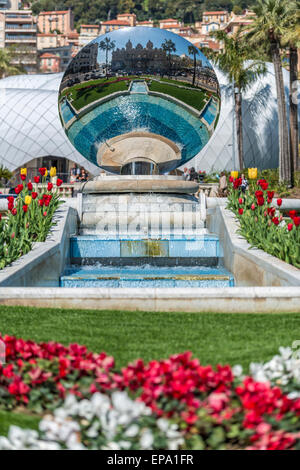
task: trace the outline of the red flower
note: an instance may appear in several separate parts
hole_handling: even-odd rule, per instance
[[[60,187],[63,183],[63,181],[62,180],[58,178],[56,183],[57,187]]]
[[[44,200],[43,199],[39,199],[38,202],[38,203],[41,208],[44,204]]]
[[[242,179],[240,178],[238,178],[234,180],[233,183],[234,189],[238,189],[241,185],[242,183]]]
[[[46,217],[47,215],[47,211],[44,211],[43,216]]]
[[[37,185],[40,181],[40,177],[39,176],[35,176],[34,179],[34,181]]]
[[[14,207],[14,203],[13,202],[9,202],[8,205],[8,210],[11,211],[12,211],[12,210]]]
[[[2,218],[2,214],[0,212],[0,222]]]
[[[268,194],[268,198],[272,200],[274,196],[274,191],[268,191],[267,194]]]
[[[282,199],[280,198],[278,199],[277,200],[277,205],[280,207],[282,204]]]
[[[11,210],[11,212],[13,216],[17,215],[17,211],[15,208]]]
[[[268,184],[266,180],[264,179],[262,179],[258,181],[258,183],[262,189],[263,190],[267,190],[268,188]]]
[[[300,217],[299,216],[294,218],[294,223],[297,228],[300,224]]]
[[[50,182],[49,181],[47,188],[48,191],[51,191],[53,187],[53,184]]]
[[[19,186],[18,184],[16,188],[15,189],[15,193],[18,194],[21,192],[22,192],[23,188],[23,186],[21,183]]]
[[[33,192],[31,193],[32,199],[36,199],[38,195],[38,193],[37,192]]]
[[[45,176],[47,170],[44,166],[43,168],[39,168],[39,170],[38,170],[41,176]]]
[[[229,178],[229,182],[232,183],[234,182],[234,179],[231,175]]]
[[[265,197],[259,197],[258,196],[257,201],[258,206],[263,206],[265,201],[264,198]]]
[[[256,205],[253,203],[251,206],[251,210],[254,211],[256,209]]]
[[[238,213],[239,211],[239,215],[243,215],[244,210],[242,209],[244,208],[239,208]]]
[[[272,220],[272,221],[276,226],[279,225],[280,221],[279,223],[279,218],[278,217],[274,217]]]
[[[14,203],[15,198],[12,196],[8,196],[7,199],[9,203]]]
[[[241,198],[239,198],[239,204],[243,204],[243,199]]]
[[[25,214],[28,210],[28,206],[27,205],[23,205],[22,210],[23,208],[23,210]]]
[[[26,179],[26,175],[22,175],[21,173],[20,177],[22,181],[25,181]]]
[[[259,190],[258,189],[255,193],[256,198],[263,197],[264,195],[263,191]]]
[[[296,210],[293,210],[289,211],[289,216],[292,220],[293,219],[297,216],[297,212]]]
[[[14,231],[11,235],[11,239],[14,239],[15,237],[15,233]]]
[[[293,228],[294,224],[293,223],[289,223],[287,226],[288,231],[291,231]]]
[[[28,182],[27,186],[29,191],[32,191],[33,187],[33,186],[31,182]]]

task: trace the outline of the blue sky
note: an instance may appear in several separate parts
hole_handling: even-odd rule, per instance
[[[145,47],[148,41],[151,40],[155,47],[161,47],[161,44],[167,39],[171,39],[176,45],[176,54],[180,55],[184,54],[192,56],[188,52],[188,48],[191,44],[190,42],[178,35],[168,31],[156,28],[140,27],[134,27],[130,28],[126,28],[114,31],[98,37],[98,38],[92,42],[100,42],[104,36],[107,36],[116,43],[116,48],[123,49],[130,38],[134,48],[139,42]],[[210,62],[206,58],[199,50],[198,59],[201,59],[203,66],[211,66]],[[100,50],[99,49],[98,58],[98,63],[105,62],[105,52]],[[109,61],[111,58],[111,53],[109,53]]]

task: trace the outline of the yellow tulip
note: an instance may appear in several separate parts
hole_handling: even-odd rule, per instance
[[[27,168],[21,168],[20,174],[26,176],[27,176]]]
[[[237,171],[231,171],[231,177],[235,179],[237,179],[239,174],[239,172]]]
[[[32,197],[27,195],[25,198],[25,203],[26,205],[30,205],[31,201],[32,201]]]
[[[258,171],[257,168],[249,168],[248,171],[248,175],[249,179],[257,179],[258,175]]]
[[[52,177],[52,178],[56,176],[56,167],[51,167],[50,172],[50,177]]]
[[[46,168],[45,171],[44,177],[46,178],[48,174],[48,170]]]

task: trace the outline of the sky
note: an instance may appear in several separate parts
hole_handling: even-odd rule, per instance
[[[170,39],[176,44],[176,55],[186,54],[193,58],[193,56],[188,53],[188,48],[191,44],[189,41],[174,33],[157,28],[139,27],[131,27],[117,30],[98,37],[93,42],[99,42],[106,36],[108,37],[116,43],[116,48],[123,49],[130,38],[134,48],[135,48],[139,42],[144,48],[149,40],[153,43],[154,47],[161,47],[161,45],[166,39]],[[200,50],[197,59],[202,61],[203,66],[207,66],[212,67],[210,63]],[[101,63],[105,62],[105,52],[99,49],[98,58],[98,62]],[[111,60],[112,53],[109,51],[109,60]]]

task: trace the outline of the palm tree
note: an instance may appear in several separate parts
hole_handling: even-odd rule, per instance
[[[274,67],[276,83],[278,108],[279,140],[279,176],[280,182],[292,183],[290,157],[289,138],[285,92],[284,86],[282,65],[280,49],[283,37],[287,31],[287,24],[291,16],[291,10],[293,3],[289,0],[258,0],[253,7],[253,11],[257,14],[253,22],[248,28],[249,29],[248,38],[254,46],[258,44],[267,47],[270,53]]]
[[[9,49],[5,48],[7,49],[0,49],[0,78],[3,78],[7,76],[20,74],[22,71],[19,67],[11,65],[11,63],[13,56],[13,52]]]
[[[171,40],[167,40],[166,38],[163,44],[162,42],[162,49],[168,54],[169,64],[169,68],[171,71],[171,53],[174,52],[174,53],[176,52],[176,48],[175,43]]]
[[[289,66],[290,72],[290,88],[289,101],[290,109],[289,107],[290,117],[290,152],[291,162],[292,184],[294,183],[294,173],[299,167],[299,141],[298,110],[298,96],[297,89],[298,67],[298,53],[297,49],[300,48],[300,2],[296,0],[295,3],[295,11],[287,25],[288,31],[284,38],[284,43],[289,49],[289,54],[290,62]]]
[[[189,54],[193,55],[194,61],[193,81],[193,85],[195,85],[196,75],[197,61],[197,57],[195,56],[199,55],[199,49],[192,45],[188,47],[188,50]]]
[[[211,57],[211,60],[218,65],[228,78],[229,82],[233,84],[234,90],[236,124],[239,166],[241,171],[244,167],[243,134],[242,96],[245,91],[262,75],[266,73],[266,68],[265,63],[261,60],[256,58],[252,48],[244,39],[244,33],[241,28],[232,36],[228,36],[224,30],[212,31],[211,36],[215,37],[218,41],[222,42],[224,47],[222,52]]]
[[[114,49],[115,47],[115,41],[112,41],[109,37],[105,37],[105,39],[100,41],[99,45],[99,49],[105,51],[106,55],[106,79],[108,76],[108,52]]]

